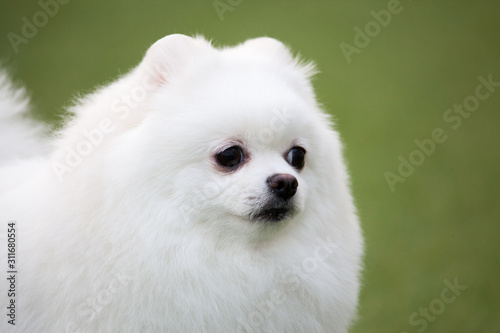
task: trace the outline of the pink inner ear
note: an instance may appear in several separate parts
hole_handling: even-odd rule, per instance
[[[157,65],[154,71],[155,71],[156,76],[155,77],[155,81],[158,85],[159,86],[165,85],[167,83],[166,74],[167,69],[162,66],[158,64]]]
[[[142,65],[142,73],[144,82],[149,82],[150,88],[157,87],[167,84],[168,71],[165,65],[158,62],[155,63],[150,61],[146,61]],[[152,59],[147,59],[150,60]]]

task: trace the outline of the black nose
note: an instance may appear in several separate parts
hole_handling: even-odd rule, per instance
[[[297,190],[298,185],[298,181],[293,175],[287,174],[274,174],[267,179],[268,186],[275,195],[285,200],[289,199],[294,196]]]

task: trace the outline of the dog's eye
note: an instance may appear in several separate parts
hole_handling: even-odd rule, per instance
[[[289,152],[286,158],[287,161],[290,165],[298,170],[300,170],[304,167],[306,150],[300,147],[293,147]]]
[[[220,152],[216,155],[216,159],[219,164],[225,167],[232,168],[233,168],[237,166],[243,161],[243,153],[241,148],[237,146],[232,146]]]

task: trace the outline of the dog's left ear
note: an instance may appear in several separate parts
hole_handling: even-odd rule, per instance
[[[309,79],[317,73],[315,64],[311,61],[303,61],[298,55],[294,55],[290,49],[283,43],[271,37],[260,37],[258,38],[250,39],[241,44],[241,47],[247,50],[251,50],[256,57],[260,56],[267,59],[272,58],[277,59],[282,64],[288,63],[295,67],[308,79]]]
[[[272,49],[273,49],[279,52],[288,52],[288,50],[286,46],[281,42],[271,37],[256,37],[258,38],[249,39],[247,40],[243,43],[245,47],[252,48],[256,50],[261,50],[268,51]]]
[[[203,51],[211,47],[209,43],[201,37],[194,38],[180,34],[173,34],[165,37],[157,41],[149,48],[141,63],[140,67],[144,74],[150,76],[153,82],[159,85],[166,84],[184,71],[188,65],[197,58]]]
[[[260,54],[266,57],[266,58],[273,54],[276,57],[282,58],[284,60],[291,61],[295,60],[291,52],[287,46],[281,42],[273,38],[269,37],[261,37],[257,38],[246,40],[241,46],[248,50],[252,50],[254,54],[258,56]]]
[[[249,39],[240,45],[241,48],[253,52],[254,57],[259,57],[268,61],[277,61],[281,67],[287,67],[286,65],[300,75],[291,75],[290,78],[294,78],[290,82],[297,87],[297,92],[302,95],[308,98],[312,103],[316,103],[315,95],[310,80],[317,72],[314,62],[301,60],[299,56],[295,56],[287,46],[281,42],[271,37],[258,37],[260,38]]]

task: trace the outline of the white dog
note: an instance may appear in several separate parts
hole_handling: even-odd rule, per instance
[[[218,49],[202,38],[171,34],[154,44],[136,68],[113,83],[78,101],[70,111],[74,114],[52,139],[44,141],[42,127],[22,118],[28,102],[2,76],[0,120],[1,138],[0,198],[2,271],[14,271],[1,280],[1,332],[346,332],[355,317],[363,243],[343,161],[339,137],[319,107],[310,82],[315,66],[299,62],[282,43],[270,38],[255,38],[235,47]],[[13,249],[9,258],[13,266],[7,267],[7,249]]]

